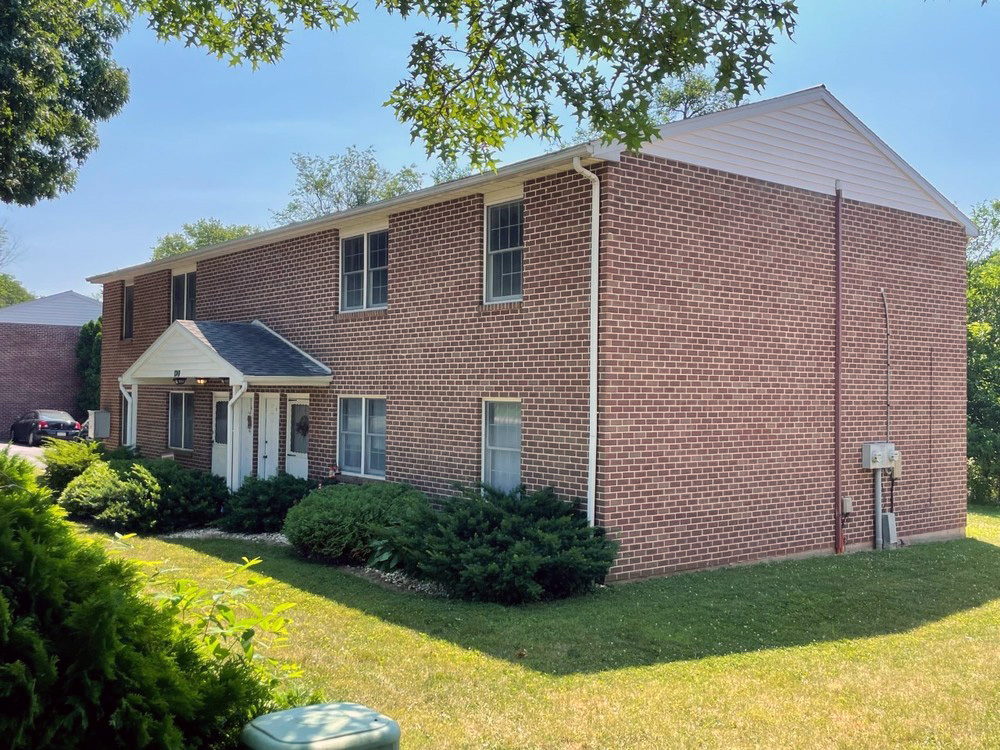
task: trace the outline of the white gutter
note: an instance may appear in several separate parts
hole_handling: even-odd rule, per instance
[[[234,438],[238,431],[235,428],[233,417],[234,405],[238,400],[246,391],[248,386],[246,382],[242,382],[234,395],[227,403],[227,428],[229,433],[227,437],[227,486],[231,491],[235,491],[234,481],[236,472],[234,465]]]
[[[135,434],[135,430],[133,426],[135,422],[135,411],[132,393],[125,388],[121,377],[118,377],[118,385],[119,389],[125,399],[128,406],[129,418],[128,417],[129,424],[127,425],[129,441],[127,447],[135,447],[136,443]]]
[[[600,218],[600,181],[596,174],[583,167],[579,156],[573,156],[573,169],[589,180],[592,186],[591,205],[590,277],[589,332],[589,415],[588,438],[587,520],[591,525],[595,525],[596,515],[597,446],[598,442],[598,349],[599,317],[598,313],[599,291],[599,240]]]
[[[222,243],[88,277],[87,281],[93,283],[105,283],[228,254],[337,227],[344,222],[374,214],[406,210],[482,191],[485,187],[535,174],[563,168],[571,158],[593,158],[593,153],[599,141],[592,141],[518,162],[498,169],[424,188],[382,201],[348,209],[317,218],[280,227]],[[607,158],[617,160],[619,155],[615,154]]]

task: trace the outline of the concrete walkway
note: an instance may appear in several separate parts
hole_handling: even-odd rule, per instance
[[[11,443],[9,446],[10,452],[15,455],[19,455],[25,458],[30,462],[40,468],[45,468],[41,460],[42,451],[42,447],[31,447],[24,445]],[[1,451],[3,446],[0,446]]]

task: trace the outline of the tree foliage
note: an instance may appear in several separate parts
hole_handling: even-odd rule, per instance
[[[160,237],[152,250],[152,260],[156,260],[174,255],[236,239],[261,231],[258,226],[234,224],[227,225],[215,218],[201,219],[183,225],[180,232],[169,233]]]
[[[102,320],[99,318],[84,324],[81,330],[76,349],[76,368],[82,383],[77,399],[77,406],[81,413],[100,408],[101,362]]]
[[[274,212],[273,219],[282,224],[307,220],[335,212],[387,199],[420,188],[423,177],[413,164],[394,172],[380,164],[372,147],[362,150],[351,145],[343,154],[324,157],[295,153],[291,159],[296,171],[295,183],[290,193],[290,200],[284,209]]]
[[[475,168],[494,165],[494,154],[512,138],[531,135],[553,140],[560,136],[559,110],[566,109],[579,121],[587,121],[608,140],[619,140],[633,150],[655,135],[657,121],[652,93],[662,81],[700,65],[713,64],[717,89],[729,91],[737,100],[762,87],[771,59],[770,48],[778,35],[793,32],[797,10],[794,0],[667,0],[574,2],[490,0],[473,2],[384,0],[375,7],[391,15],[421,23],[414,33],[406,73],[387,98],[399,121],[409,124],[412,137],[423,139],[428,154],[449,162],[464,154]],[[268,64],[281,58],[292,25],[334,30],[360,19],[356,4],[347,0],[145,0],[101,0],[126,15],[141,14],[161,39],[179,39],[235,63]],[[428,20],[438,29],[426,31]]]
[[[1000,244],[1000,199],[979,204],[974,210],[973,218],[980,230],[980,236],[970,241],[968,253],[968,273],[967,398],[968,432],[967,448],[970,461],[969,491],[971,501],[1000,503]]]
[[[96,122],[112,117],[123,107],[128,97],[128,74],[111,59],[112,43],[126,30],[125,20],[119,15],[104,13],[84,2],[67,2],[63,0],[8,0],[0,5],[0,202],[31,205],[44,198],[51,198],[73,187],[78,167],[98,145]]]

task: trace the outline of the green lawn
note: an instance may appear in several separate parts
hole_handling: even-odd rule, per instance
[[[390,591],[357,577],[298,560],[286,549],[225,541],[139,539],[127,556],[170,562],[207,583],[243,555],[265,558],[260,570],[277,580],[258,595],[267,602],[296,601],[288,658],[303,665],[308,679],[330,700],[358,700],[400,721],[405,748],[500,748],[845,747],[1000,747],[1000,513],[970,512],[967,540],[916,546],[880,554],[866,553],[742,567],[606,588],[590,596],[559,603],[516,608],[459,603]]]

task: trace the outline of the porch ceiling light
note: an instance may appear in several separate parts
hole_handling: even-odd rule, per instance
[[[177,376],[173,378],[173,382],[177,385],[182,385],[186,383],[187,378],[179,376]]]
[[[196,379],[196,384],[202,386],[207,384],[208,382],[208,378],[200,377]]]

